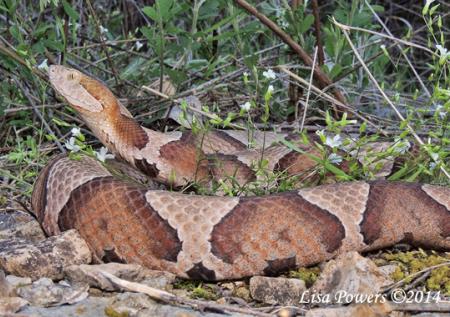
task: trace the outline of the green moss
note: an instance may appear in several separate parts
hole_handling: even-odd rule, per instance
[[[0,198],[0,206],[2,206],[2,207],[6,205],[8,200],[6,196],[1,195]]]
[[[242,286],[235,288],[233,292],[233,295],[237,297],[241,298],[248,302],[252,300],[251,299],[250,292],[248,288],[243,286]]]
[[[213,289],[209,287],[202,285],[200,285],[192,291],[191,296],[193,298],[198,299],[213,300],[217,300],[219,296],[215,293]]]
[[[120,313],[115,310],[109,306],[108,306],[104,308],[105,315],[107,315],[109,317],[129,317],[129,312],[125,311]]]
[[[190,292],[190,296],[191,298],[211,300],[215,300],[219,297],[215,292],[213,288],[198,281],[196,281],[183,280],[175,283],[173,286],[176,289],[183,289]]]
[[[183,289],[188,291],[192,291],[194,289],[200,284],[198,281],[186,280],[178,280],[173,284],[173,288],[176,289]]]
[[[410,275],[426,269],[430,267],[445,263],[450,261],[450,254],[439,254],[432,251],[428,253],[420,249],[413,251],[406,252],[386,253],[382,254],[382,258],[397,265],[396,270],[391,275],[394,281],[399,281]],[[425,280],[424,284],[427,289],[431,291],[440,291],[446,295],[450,295],[450,265],[444,265],[431,270],[429,277]],[[415,277],[405,279],[406,284],[410,283]]]
[[[313,285],[314,283],[318,278],[320,274],[320,268],[316,266],[317,267],[303,268],[305,267],[300,268],[297,270],[289,271],[289,277],[294,278],[298,278],[304,281],[307,288]]]

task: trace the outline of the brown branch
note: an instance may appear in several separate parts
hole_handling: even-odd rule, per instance
[[[302,5],[303,4],[302,2],[304,1],[298,0],[292,0],[292,4],[291,5],[294,10],[298,8],[298,6]]]
[[[300,45],[296,42],[275,23],[266,16],[258,11],[257,9],[244,0],[235,0],[235,3],[252,15],[259,19],[260,21],[270,29],[288,45],[296,52],[306,65],[312,67],[313,63],[313,59],[306,53]],[[314,76],[319,83],[319,87],[323,89],[324,88],[333,84],[332,80],[318,67],[314,67]],[[342,93],[334,87],[333,93],[337,100],[338,100],[342,103],[346,104],[346,100]]]
[[[314,25],[316,41],[316,45],[318,49],[318,61],[319,65],[324,65],[324,60],[325,60],[323,47],[321,39],[321,30],[320,32],[321,27],[319,10],[318,1],[316,0],[312,0],[311,4],[314,17]]]
[[[119,278],[114,275],[102,270],[101,274],[111,282],[124,290],[139,293],[143,293],[155,300],[157,300],[167,304],[186,305],[194,309],[202,311],[206,309],[217,312],[231,312],[262,317],[269,317],[274,315],[256,311],[251,309],[243,308],[225,304],[219,304],[215,302],[197,300],[182,298],[168,292],[153,288],[143,284],[132,282]]]
[[[100,24],[94,9],[92,5],[90,0],[87,0],[88,8],[91,13],[95,23],[97,32],[99,34],[99,38],[101,45],[102,48],[105,54],[109,64],[111,68],[111,70],[115,79],[116,84],[118,85],[120,84],[120,80],[117,72],[114,66],[114,64],[108,51],[108,48],[106,47],[100,27]]]
[[[0,42],[0,53],[13,59],[20,64],[28,68],[35,74],[41,78],[42,79],[47,80],[47,75],[43,72],[37,68],[33,67],[30,69],[29,64],[27,64],[25,60],[16,53],[16,52],[9,48],[4,45]]]

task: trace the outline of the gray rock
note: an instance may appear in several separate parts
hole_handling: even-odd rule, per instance
[[[152,316],[165,317],[179,316],[188,317],[223,317],[223,314],[209,313],[196,311],[190,308],[180,307],[168,305],[160,304],[143,294],[126,292],[117,295],[110,300],[109,305],[104,309],[108,316],[118,316],[122,315],[132,317],[148,317]],[[246,315],[233,313],[232,316],[241,317],[248,316]]]
[[[380,294],[382,287],[392,283],[392,280],[369,259],[361,256],[356,252],[349,252],[339,256],[334,260],[327,262],[319,278],[313,286],[312,291],[325,295],[329,295],[331,302],[342,304],[349,303],[356,300],[355,295],[364,296]]]
[[[2,316],[8,314],[16,313],[17,312],[29,303],[26,300],[19,297],[0,297],[0,316]]]
[[[0,268],[11,274],[25,277],[29,277],[34,280],[43,277],[48,277],[54,279],[59,279],[63,278],[63,268],[73,264],[83,264],[91,262],[91,253],[86,243],[81,237],[76,230],[69,230],[60,235],[51,237],[36,243],[31,243],[23,239],[0,240]]]
[[[3,297],[9,297],[12,292],[12,288],[8,281],[7,280],[5,274],[1,269],[0,271],[0,298]]]
[[[293,305],[297,305],[306,289],[304,281],[298,279],[284,278],[273,278],[269,277],[255,276],[250,279],[250,293],[253,299],[265,303],[270,304]]]
[[[374,304],[362,304],[331,308],[319,308],[310,310],[306,313],[305,317],[372,317],[395,316],[390,315],[392,309],[388,303],[378,303]]]
[[[53,306],[57,306],[65,304],[72,304],[83,300],[88,297],[88,291],[89,287],[86,285],[75,285],[73,286],[63,280],[56,285],[50,278],[41,278],[30,285],[19,287],[16,292],[19,296],[25,299],[33,305],[45,307]]]
[[[32,282],[31,278],[27,277],[20,277],[13,275],[8,275],[7,277],[6,275],[6,280],[13,289],[16,289],[22,286],[32,284]]]
[[[0,240],[9,239],[12,237],[19,238],[35,243],[41,241],[45,239],[45,235],[41,227],[37,221],[30,215],[23,212],[16,211],[9,213],[0,213]]]
[[[45,307],[29,306],[24,308],[21,312],[22,314],[27,316],[46,317],[108,317],[105,313],[105,309],[110,301],[110,298],[94,297],[90,297],[73,305],[67,305],[52,307]]]
[[[150,270],[142,267],[142,266],[135,264],[107,263],[108,264],[90,265],[74,265],[66,267],[64,271],[68,279],[73,282],[85,283],[92,287],[94,287],[109,291],[119,290],[121,289],[112,283],[100,273],[103,271],[110,273],[120,278],[130,281],[139,282],[155,288],[165,289],[176,279],[175,275],[166,272]]]

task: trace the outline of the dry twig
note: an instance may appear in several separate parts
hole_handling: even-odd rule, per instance
[[[296,42],[275,23],[266,16],[258,11],[257,9],[244,0],[235,0],[236,4],[237,4],[251,14],[257,18],[265,25],[270,29],[288,45],[290,46],[292,50],[296,52],[306,65],[312,67],[313,63],[313,59],[306,53],[300,45]],[[319,68],[315,68],[314,73],[315,78],[317,79],[321,88],[333,85],[333,83],[329,77]],[[342,104],[346,104],[346,100],[343,94],[338,90],[335,87],[333,92],[337,100]]]
[[[411,134],[422,147],[426,145],[410,124],[406,120],[386,94],[370,71],[351,40],[347,31],[349,30],[348,26],[341,24],[334,19],[333,20],[334,24],[341,29],[346,39],[353,51],[357,59],[358,59],[369,78],[385,100],[394,111],[397,116],[401,121],[406,123],[407,128]],[[439,165],[440,169],[450,181],[450,175],[447,171],[443,165]],[[427,151],[433,161],[437,164],[439,164],[439,158],[435,156],[431,153]]]
[[[197,310],[210,310],[218,312],[231,312],[263,317],[273,316],[272,314],[262,313],[251,309],[238,307],[224,304],[219,304],[209,301],[204,301],[182,298],[167,292],[138,283],[124,280],[117,277],[112,274],[103,271],[101,274],[114,284],[125,290],[134,292],[143,293],[149,296],[153,299],[169,304],[186,305]]]

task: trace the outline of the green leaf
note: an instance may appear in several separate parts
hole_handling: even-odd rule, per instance
[[[337,77],[337,76],[342,72],[343,68],[340,64],[335,64],[331,70],[330,72],[330,76],[333,78]]]
[[[158,21],[158,15],[156,11],[153,7],[147,6],[148,7],[144,7],[142,10],[146,15],[156,22]],[[141,29],[142,31],[142,28]]]
[[[54,41],[50,39],[45,39],[43,42],[46,47],[56,51],[62,52],[64,49],[64,44],[58,41]]]
[[[75,21],[78,21],[79,17],[79,15],[71,6],[66,0],[62,0],[63,7],[65,12],[69,17]]]
[[[10,35],[11,34],[17,41],[21,42],[23,41],[18,27],[17,25],[14,25],[9,28]]]
[[[304,18],[299,27],[299,32],[301,33],[305,33],[311,27],[314,22],[314,16],[310,14]]]
[[[159,13],[161,18],[163,22],[168,22],[168,20],[174,15],[171,13],[171,9],[173,5],[173,0],[157,0],[156,3],[157,8],[159,8]]]

